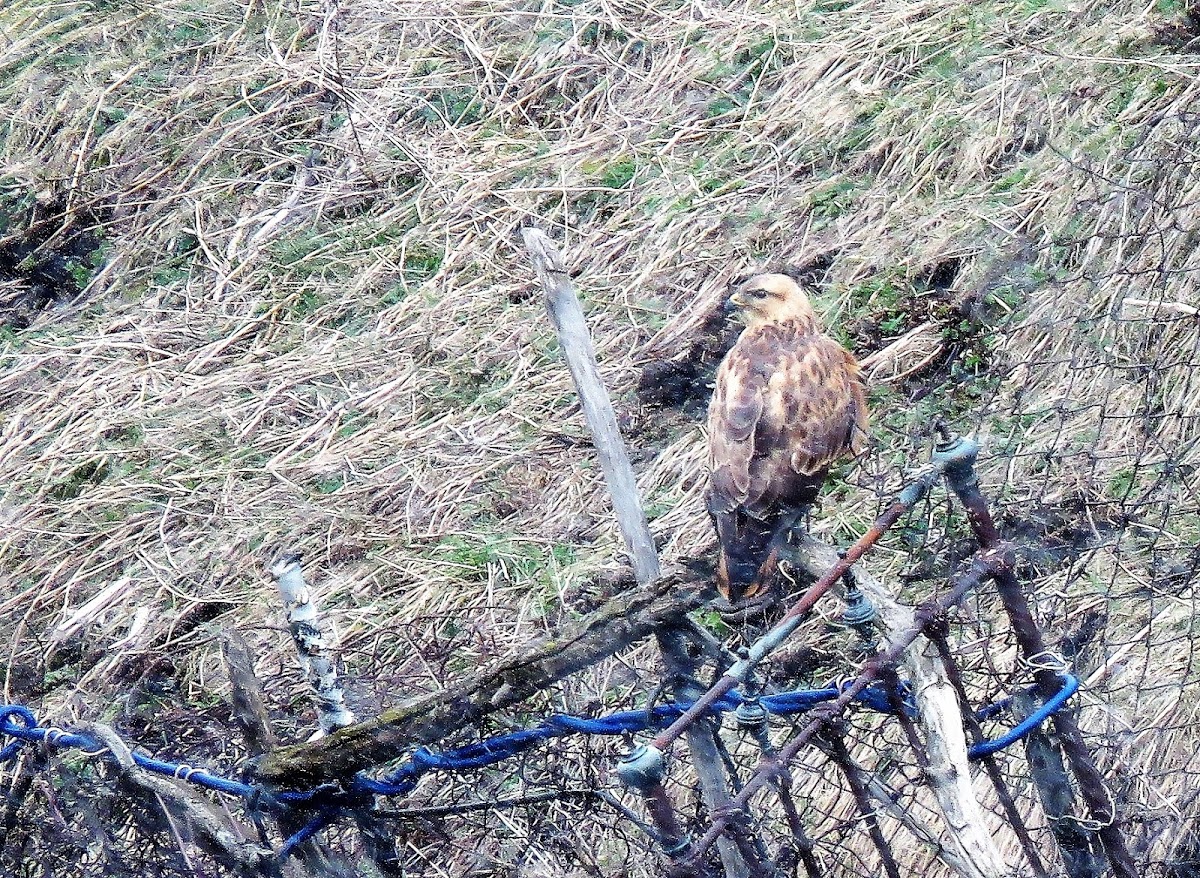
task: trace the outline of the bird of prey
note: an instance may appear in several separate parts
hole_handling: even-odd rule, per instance
[[[719,367],[707,418],[711,475],[707,500],[719,540],[717,588],[734,605],[758,594],[773,581],[779,552],[792,528],[814,503],[831,464],[846,453],[858,454],[864,446],[868,419],[862,375],[855,357],[822,331],[805,292],[794,280],[783,274],[760,274],[742,283],[726,302],[726,309],[740,311],[747,325]]]

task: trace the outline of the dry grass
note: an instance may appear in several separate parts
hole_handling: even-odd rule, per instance
[[[32,703],[59,722],[104,717],[212,759],[237,756],[218,732],[225,687],[215,626],[237,626],[250,637],[283,736],[303,736],[311,725],[264,566],[280,548],[299,547],[342,642],[359,714],[428,688],[571,618],[622,568],[622,551],[572,391],[515,234],[525,222],[544,223],[574,265],[667,565],[709,552],[701,426],[692,414],[648,405],[636,392],[642,367],[686,351],[732,279],[762,266],[811,266],[824,289],[818,306],[860,354],[875,357],[875,449],[826,502],[815,530],[842,542],[863,530],[906,466],[923,459],[936,414],[987,438],[986,485],[1023,541],[1060,548],[1029,552],[1038,612],[1055,638],[1095,611],[1106,620],[1078,660],[1091,685],[1082,718],[1127,810],[1136,853],[1163,873],[1197,808],[1195,594],[1200,508],[1197,498],[1200,257],[1199,55],[1180,47],[1174,6],[1052,0],[713,4],[420,2],[9,2],[0,15],[0,301],[10,324],[0,337],[0,619],[5,699]],[[474,855],[441,856],[429,869],[460,875],[485,861],[538,874],[575,866],[560,845],[508,814]],[[876,573],[941,572],[963,529],[934,506],[872,563]],[[653,688],[653,654],[645,651],[572,681],[551,699],[570,709],[641,699]],[[992,601],[981,597],[959,639],[980,691],[997,692],[1014,659]],[[810,771],[810,792],[834,840],[853,804]],[[596,842],[594,869],[630,866],[641,843],[576,829]],[[604,764],[576,753],[561,775],[593,779]],[[56,295],[45,311],[24,305],[39,282]]]

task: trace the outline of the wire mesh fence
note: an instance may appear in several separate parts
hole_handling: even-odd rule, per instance
[[[1044,22],[1005,11],[996,39],[1017,46],[1000,74],[963,61],[977,92],[951,105],[986,119],[987,136],[948,137],[938,107],[904,90],[923,67],[947,63],[949,4],[873,10],[852,26],[819,3],[804,25],[832,31],[808,43],[786,30],[788,10],[671,10],[589,3],[500,11],[529,18],[535,44],[522,60],[504,56],[521,27],[467,10],[444,26],[401,3],[366,11],[312,3],[297,26],[271,19],[271,44],[287,57],[313,35],[318,46],[260,98],[244,98],[248,120],[212,141],[218,97],[187,106],[139,104],[178,136],[156,143],[112,109],[129,83],[104,78],[105,101],[76,103],[64,85],[84,50],[4,98],[18,120],[61,90],[57,121],[6,141],[6,162],[76,129],[117,158],[94,185],[74,167],[56,171],[68,194],[42,212],[97,227],[115,212],[171,259],[153,270],[160,324],[117,326],[100,373],[80,366],[74,341],[40,338],[4,383],[6,405],[56,398],[37,375],[79,373],[78,422],[27,407],[4,428],[11,471],[33,474],[3,509],[19,538],[2,550],[20,579],[0,601],[11,630],[5,692],[56,692],[46,707],[57,715],[99,716],[154,754],[239,776],[250,757],[224,700],[204,680],[224,673],[204,649],[207,625],[231,604],[219,584],[134,660],[119,654],[123,627],[56,642],[38,624],[113,570],[114,544],[152,569],[171,569],[155,547],[203,544],[225,509],[178,487],[196,480],[214,495],[253,496],[234,518],[252,521],[281,482],[316,485],[304,502],[405,519],[406,532],[450,534],[435,558],[404,557],[397,592],[446,590],[446,568],[477,576],[477,592],[458,603],[350,630],[346,682],[359,716],[372,716],[404,697],[440,691],[539,631],[560,631],[626,585],[617,578],[517,597],[531,559],[508,542],[479,563],[463,529],[487,511],[504,520],[554,492],[562,459],[536,456],[587,444],[554,420],[574,416],[551,352],[514,356],[534,310],[491,323],[498,300],[522,307],[524,270],[497,241],[535,214],[610,267],[595,272],[600,290],[622,309],[652,275],[670,306],[658,324],[626,328],[599,304],[601,352],[632,399],[637,370],[650,377],[622,415],[640,433],[665,432],[664,452],[639,472],[675,504],[653,522],[668,555],[693,557],[711,543],[698,499],[705,474],[693,431],[728,330],[702,308],[734,273],[769,254],[831,291],[839,332],[870,364],[874,446],[830,485],[812,528],[832,545],[851,544],[929,454],[936,419],[981,440],[980,476],[1047,643],[1083,682],[1070,703],[1139,871],[1164,878],[1200,875],[1200,735],[1195,588],[1200,562],[1199,250],[1200,126],[1191,56],[1133,57],[1129,43],[1089,51],[1085,73],[1037,98],[1029,83],[1067,50],[1047,42]],[[438,875],[655,874],[671,869],[639,796],[618,784],[614,766],[644,735],[563,738],[473,772],[431,771],[407,798],[378,802],[377,825],[349,806],[317,837],[325,849],[278,868]],[[942,815],[898,718],[851,705],[841,731],[849,759],[821,738],[790,762],[790,797],[808,840],[799,839],[777,788],[753,797],[742,841],[786,874],[880,875],[889,855],[903,875],[964,873],[946,849]],[[1,860],[12,875],[198,875],[224,870],[186,824],[128,789],[111,767],[76,752],[28,747],[2,768]],[[1109,867],[1073,786],[1071,816],[1059,817],[1030,767],[1053,773],[1062,751],[1050,725],[994,757],[1019,822],[980,767],[971,778],[990,836],[1017,873],[1028,867],[1014,824],[1025,826],[1048,874],[1093,875]],[[658,647],[647,640],[435,743],[448,749],[534,725],[555,712],[593,717],[671,698]],[[978,548],[962,508],[938,488],[887,534],[863,565],[910,606],[939,595]],[[135,470],[121,485],[87,442],[153,460],[182,444],[194,460],[227,425],[180,430],[171,413],[195,375],[215,367],[212,395],[188,406],[229,413],[231,431],[260,445],[208,482],[190,463],[172,471],[165,507],[107,517],[149,477]],[[947,617],[946,642],[975,708],[1023,691],[1032,680],[996,591],[984,585]],[[853,677],[864,661],[861,639],[828,598],[758,674],[771,692]],[[315,334],[335,328],[333,367],[286,359],[285,369],[320,375],[301,391],[247,366],[287,321]],[[185,67],[206,71],[215,44],[249,67],[215,84],[271,78],[276,67],[237,44],[246,11],[216,4],[191,25],[209,35]],[[301,521],[329,566],[402,543],[315,516]],[[685,835],[695,841],[713,824],[680,744],[664,781]],[[186,167],[232,205],[253,187],[259,213],[227,217],[179,182],[156,212],[140,213],[164,168]],[[342,164],[311,163],[291,184],[256,157],[260,139],[281,155],[300,146],[264,135],[273,117]],[[575,477],[541,522],[574,540],[600,505],[596,478]],[[612,131],[633,130],[662,92],[691,115],[629,138],[652,146],[662,177],[646,173],[635,143],[610,162]],[[296,669],[277,661],[267,683],[282,738],[304,737]],[[762,759],[760,742],[727,715],[718,738],[730,772],[744,782]],[[222,800],[251,844],[277,848],[293,829]],[[929,217],[933,227],[895,269],[902,229],[872,225],[889,197],[899,226]],[[704,609],[701,623],[734,651],[771,620],[727,621]],[[1095,4],[1080,13],[1082,31],[1150,14]],[[296,192],[307,238],[264,225]],[[55,572],[85,570],[55,593],[29,585],[40,558]],[[229,536],[238,545],[279,539],[293,521],[269,505],[267,534]],[[324,443],[322,453],[296,463],[291,430],[297,421]],[[500,457],[529,471],[501,488],[486,479]],[[550,422],[535,452],[507,443],[530,424]],[[888,855],[873,840],[851,776],[865,788]],[[774,717],[771,741],[782,747],[807,719]],[[1102,87],[1122,97],[1111,118],[1087,104]],[[165,438],[151,451],[137,450],[137,432],[160,421]],[[237,481],[266,463],[286,476],[265,486]],[[37,286],[70,286],[64,266],[45,263]],[[145,275],[149,256],[119,240],[116,254]],[[1021,705],[982,722],[988,736],[1013,726]],[[438,175],[462,152],[477,162],[447,185]],[[517,400],[510,387],[536,383],[555,368],[543,395]],[[390,132],[397,119],[430,142],[420,150]],[[950,198],[968,171],[996,185]],[[1104,78],[1122,66],[1154,71],[1129,85]],[[416,290],[439,295],[440,322],[418,308]],[[5,331],[45,330],[25,306]],[[379,415],[364,452],[349,428]],[[103,373],[128,348],[141,371]],[[355,290],[324,302],[326,273]],[[718,654],[701,652],[701,681],[716,677]],[[31,62],[26,43],[13,43],[15,77]],[[285,314],[259,337],[248,329],[265,314]],[[537,168],[560,158],[567,166],[548,184]],[[28,520],[11,510],[40,502],[52,511]],[[524,154],[523,125],[549,137]],[[383,380],[378,351],[403,353]],[[252,293],[283,278],[279,302]],[[406,200],[371,214],[380,191]],[[381,335],[352,339],[378,313]],[[878,256],[855,255],[861,239],[879,241]],[[453,406],[471,408],[470,421],[446,423]],[[100,669],[56,688],[75,666]],[[468,259],[440,250],[439,237],[457,242]],[[411,472],[394,463],[432,450]],[[330,416],[332,397],[359,414]],[[340,455],[366,472],[331,470]],[[113,268],[97,284],[123,290]],[[404,225],[398,244],[379,230]],[[404,418],[420,427],[395,440]],[[820,170],[796,183],[797,165]],[[265,412],[271,393],[289,401]]]

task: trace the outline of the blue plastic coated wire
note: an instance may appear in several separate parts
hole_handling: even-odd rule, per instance
[[[33,711],[22,705],[0,705],[0,734],[16,739],[0,750],[0,762],[13,758],[23,742],[43,743],[59,748],[75,748],[87,751],[102,751],[110,756],[104,744],[91,736],[50,727],[39,726]],[[130,754],[135,764],[152,772],[184,780],[209,789],[242,797],[249,797],[255,793],[256,787],[215,775],[202,768],[159,760],[134,751]]]
[[[299,845],[313,836],[331,822],[337,815],[336,809],[324,809],[295,833],[284,841],[277,854],[279,861],[286,860]]]
[[[1059,710],[1078,689],[1080,685],[1078,678],[1070,674],[1060,674],[1062,685],[1058,693],[1048,700],[1035,712],[1008,732],[992,740],[980,742],[968,749],[968,758],[977,759],[996,752],[1023,738],[1046,719]]]
[[[347,790],[333,783],[306,790],[281,791],[263,799],[269,805],[321,805],[321,813],[285,843],[284,850],[288,852],[336,817],[337,806],[360,802],[371,795],[405,795],[413,790],[422,776],[431,771],[466,771],[491,765],[519,754],[546,740],[573,734],[621,735],[666,727],[690,706],[686,703],[665,703],[646,710],[623,711],[595,719],[561,714],[551,716],[534,728],[500,735],[479,742],[439,752],[421,746],[411,754],[407,762],[380,779],[357,774]],[[0,705],[0,735],[14,739],[0,750],[0,762],[13,759],[26,742],[108,753],[103,744],[90,736],[51,727],[40,726],[33,711],[22,705]],[[146,770],[186,781],[222,793],[248,798],[263,795],[261,788],[219,776],[201,768],[160,760],[132,751],[133,762]],[[1079,680],[1070,674],[1063,674],[1061,690],[1030,716],[1000,737],[974,745],[967,753],[972,760],[994,753],[1019,740],[1062,707],[1079,688]],[[781,716],[805,712],[822,702],[836,699],[849,682],[820,689],[794,691],[762,696],[759,702],[768,712]],[[883,713],[894,713],[886,690],[872,685],[856,696],[864,705]],[[735,690],[712,706],[711,715],[735,710],[745,699]],[[976,718],[982,721],[1000,713],[1012,699],[1004,699],[977,711]],[[905,712],[915,716],[915,707],[906,686],[901,695]]]

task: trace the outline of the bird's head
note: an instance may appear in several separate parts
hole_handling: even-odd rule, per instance
[[[759,324],[791,321],[802,321],[815,327],[816,317],[806,293],[796,281],[784,274],[758,274],[741,283],[725,302],[724,308],[727,313],[738,313],[749,327]]]

